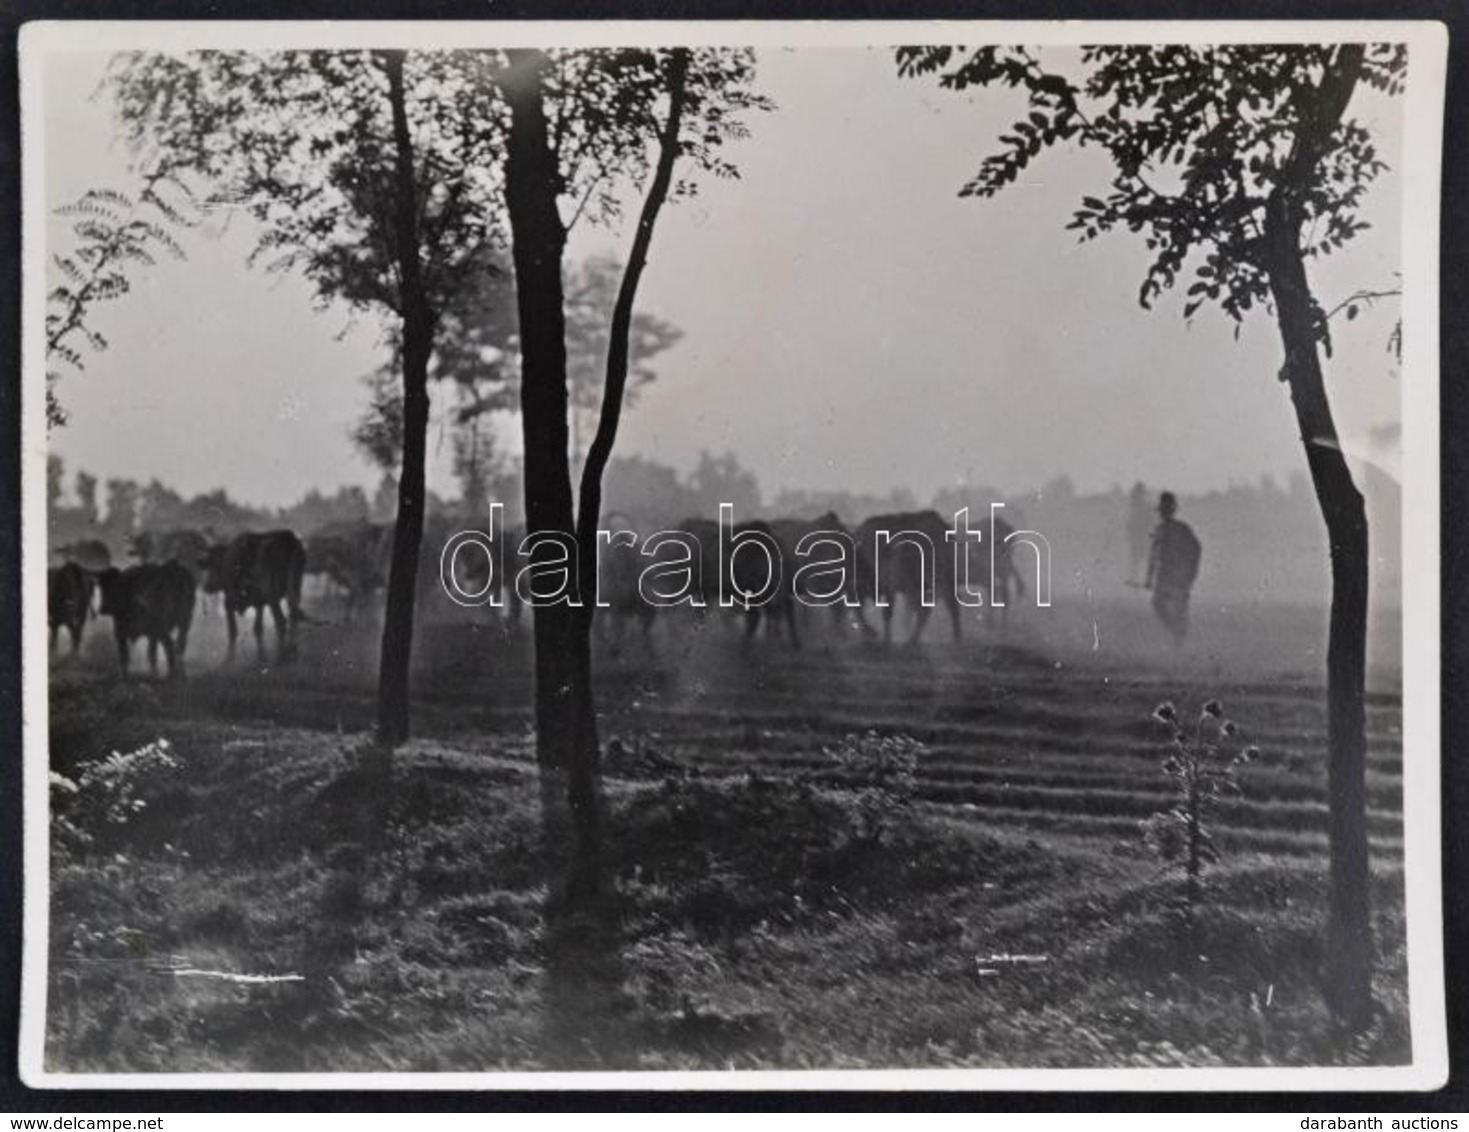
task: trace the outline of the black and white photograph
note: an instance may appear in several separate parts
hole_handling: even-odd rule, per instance
[[[20,1073],[32,1087],[1433,1089],[1447,1077],[1440,885],[1438,212],[1446,37],[1441,24],[1387,23],[38,23],[22,29],[25,942]]]

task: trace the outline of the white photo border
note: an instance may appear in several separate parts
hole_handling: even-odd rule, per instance
[[[46,280],[43,72],[49,54],[82,51],[397,47],[411,49],[538,46],[886,47],[917,43],[1066,45],[1168,43],[1400,42],[1410,49],[1404,112],[1402,235],[1404,353],[1402,362],[1403,542],[1403,742],[1404,856],[1412,1061],[1405,1066],[1298,1068],[815,1070],[419,1073],[82,1073],[49,1071],[44,1065],[49,917],[48,689],[46,663],[23,663],[24,901],[19,1071],[31,1088],[270,1090],[685,1090],[1397,1091],[1438,1089],[1448,1080],[1442,914],[1440,791],[1439,224],[1447,27],[1433,21],[937,21],[423,21],[419,22],[153,21],[43,21],[24,24],[20,33],[23,261],[21,412],[22,653],[26,659],[47,657],[45,460],[46,456],[44,316]]]

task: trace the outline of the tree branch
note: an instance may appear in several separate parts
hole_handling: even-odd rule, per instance
[[[575,226],[583,214],[594,192],[604,182],[605,178],[600,176],[591,181],[571,217],[566,223],[566,229],[569,233]]]
[[[1344,309],[1358,303],[1370,304],[1383,299],[1401,296],[1402,292],[1400,288],[1379,291],[1361,290],[1352,293],[1338,303],[1325,313],[1325,318],[1329,320]]]

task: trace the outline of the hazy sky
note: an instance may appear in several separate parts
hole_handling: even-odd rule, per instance
[[[899,80],[886,50],[762,51],[758,81],[779,107],[752,120],[753,136],[730,149],[741,180],[707,184],[698,198],[664,210],[640,296],[640,307],[677,324],[687,337],[658,361],[659,378],[625,419],[619,449],[689,469],[701,450],[733,450],[758,473],[768,498],[781,488],[911,489],[922,499],[955,482],[1021,490],[1066,472],[1083,490],[1136,480],[1192,491],[1304,469],[1272,321],[1257,314],[1235,341],[1232,323],[1208,310],[1186,325],[1177,295],[1144,312],[1135,298],[1147,258],[1140,238],[1123,233],[1082,245],[1063,227],[1080,196],[1105,186],[1110,166],[1094,152],[1062,149],[1042,155],[1021,182],[991,201],[959,200],[957,190],[1013,119],[1021,103],[1011,91],[957,96],[924,81]],[[188,259],[137,275],[134,293],[98,313],[96,323],[112,344],[60,389],[72,421],[50,441],[72,470],[163,481],[188,494],[221,486],[248,503],[284,505],[307,491],[378,479],[347,438],[367,396],[359,378],[382,361],[377,325],[313,309],[306,284],[244,267],[255,231],[239,216],[221,239],[190,241]],[[96,55],[55,55],[46,67],[46,204],[57,207],[90,187],[130,185],[108,102],[89,98],[103,61]],[[1337,350],[1327,369],[1345,445],[1365,454],[1370,430],[1399,420],[1399,385],[1386,343],[1398,311],[1393,303],[1335,328]],[[1375,226],[1313,274],[1326,306],[1358,287],[1392,287],[1400,247],[1399,179],[1391,171],[1374,186],[1364,214]],[[1397,163],[1400,106],[1364,91],[1353,108],[1375,130],[1385,157]],[[453,495],[448,439],[434,429],[431,487]],[[578,229],[573,254],[624,248],[628,233]],[[51,221],[55,251],[69,247],[68,223]]]

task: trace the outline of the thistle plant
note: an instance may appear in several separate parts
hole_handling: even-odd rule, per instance
[[[1223,795],[1240,793],[1238,771],[1259,757],[1259,747],[1241,744],[1238,724],[1225,717],[1220,700],[1212,699],[1204,704],[1191,730],[1170,701],[1159,704],[1151,718],[1172,731],[1172,749],[1160,765],[1175,789],[1175,804],[1171,809],[1154,814],[1142,823],[1145,841],[1164,863],[1165,869],[1180,869],[1185,879],[1186,911],[1191,916],[1202,895],[1202,874],[1206,865],[1219,861],[1219,850],[1209,827]]]

